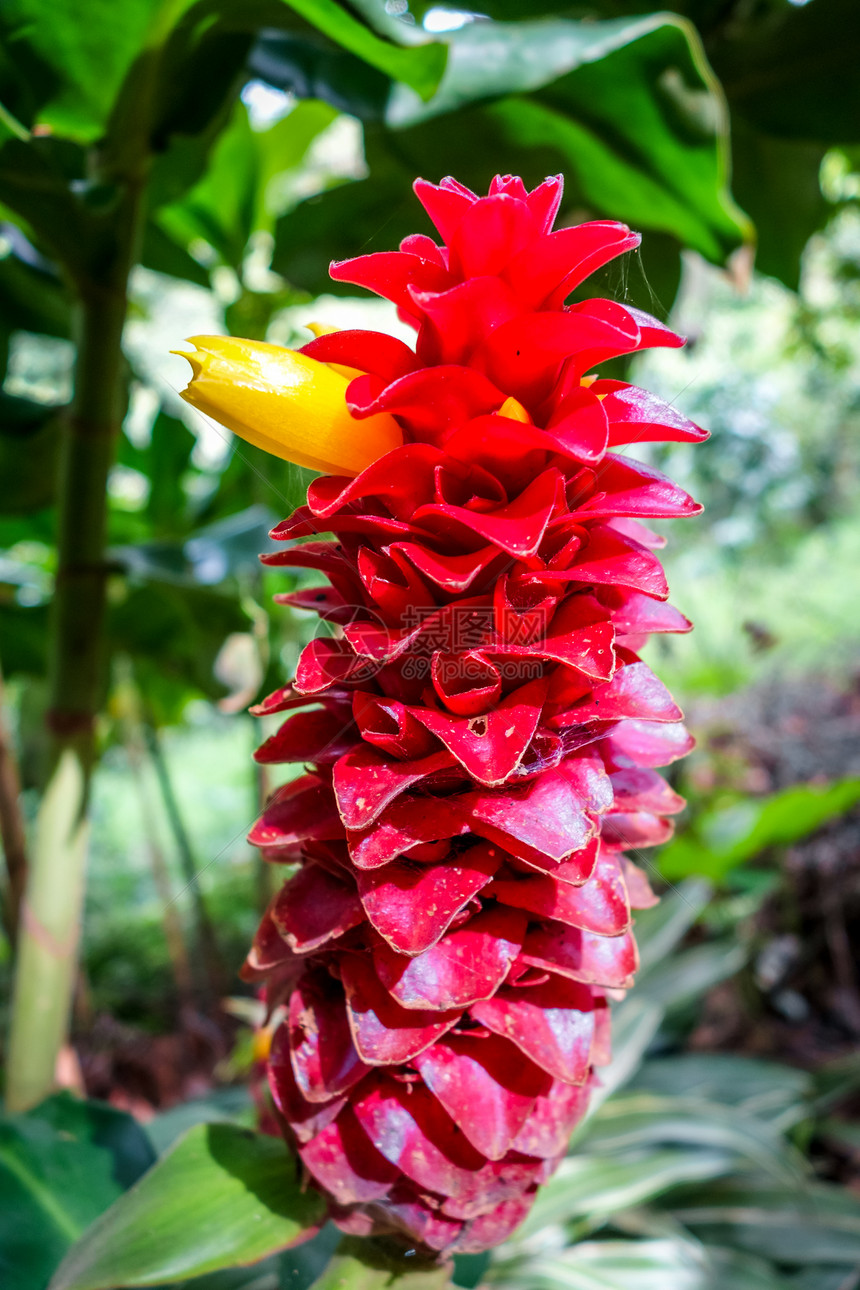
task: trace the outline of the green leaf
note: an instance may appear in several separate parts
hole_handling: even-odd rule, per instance
[[[640,968],[639,982],[646,980],[648,971],[667,958],[680,942],[704,910],[711,895],[710,884],[702,880],[691,879],[664,895],[658,904],[650,909],[637,912],[636,933],[640,954]]]
[[[130,1187],[154,1162],[154,1154],[146,1133],[131,1115],[102,1102],[81,1100],[68,1093],[60,1093],[48,1099],[28,1113],[27,1118],[47,1124],[65,1141],[72,1140],[91,1143],[107,1153],[112,1159],[112,1176],[122,1189]],[[103,1168],[109,1168],[106,1160]]]
[[[66,291],[58,276],[47,268],[39,268],[26,262],[13,252],[0,259],[0,318],[2,326],[65,339],[69,337],[71,330],[71,305]]]
[[[60,443],[62,409],[11,396],[0,391],[0,515],[14,515],[27,514],[52,504],[56,488],[57,465]]]
[[[82,151],[74,144],[60,138],[44,137],[21,137],[13,132],[4,134],[0,128],[0,200],[19,218],[31,239],[40,243],[58,260],[70,266],[80,265],[91,253],[97,235],[93,222],[83,203],[71,189],[84,180],[84,159]]]
[[[184,527],[183,519],[187,506],[187,497],[182,486],[182,476],[189,466],[191,455],[196,444],[195,437],[182,422],[161,410],[153,423],[150,441],[145,453],[144,471],[151,482],[146,511],[155,536],[172,535]]]
[[[150,218],[145,225],[140,254],[140,261],[143,266],[157,272],[190,282],[208,289],[211,285],[209,272],[205,267],[192,257],[184,245],[174,240],[154,218]]]
[[[562,1163],[558,1171],[540,1192],[533,1208],[513,1239],[515,1245],[550,1225],[583,1219],[604,1217],[621,1210],[640,1205],[684,1183],[699,1182],[724,1177],[736,1162],[736,1155],[730,1151],[715,1149],[694,1151],[675,1149],[652,1149],[645,1153],[629,1153],[603,1157],[578,1152]]]
[[[448,172],[481,192],[495,172],[521,173],[532,183],[555,169],[566,172],[566,209],[612,216],[667,236],[666,252],[681,242],[720,262],[750,231],[728,195],[726,180],[727,121],[719,89],[703,57],[694,29],[682,20],[662,15],[604,22],[473,23],[450,37],[451,59],[438,93],[425,107],[404,88],[394,92],[385,127],[375,126],[365,133],[370,178],[312,199],[279,222],[275,266],[290,280],[313,291],[327,290],[327,261],[390,246],[424,222],[408,192],[415,175],[436,179]],[[677,252],[674,261],[660,289],[668,296],[677,272]]]
[[[742,1108],[746,1113],[769,1119],[778,1115],[782,1123],[787,1112],[800,1116],[804,1113],[813,1090],[813,1079],[807,1072],[795,1068],[736,1054],[720,1053],[677,1053],[669,1057],[652,1059],[646,1062],[630,1082],[633,1089],[669,1097],[685,1096]]]
[[[482,97],[515,94],[513,102],[502,101],[490,112],[520,149],[555,150],[586,203],[595,210],[646,228],[660,229],[718,261],[741,240],[743,225],[728,195],[726,175],[727,118],[716,81],[707,64],[694,27],[682,19],[661,14],[599,23],[553,22],[469,25],[454,40],[450,65],[437,96],[422,115]]]
[[[803,784],[793,786],[771,796],[759,799],[747,798],[731,806],[705,813],[697,821],[694,829],[674,840],[661,850],[659,860],[660,871],[668,878],[675,878],[695,872],[718,881],[724,878],[732,869],[773,846],[786,846],[809,836],[831,820],[844,814],[860,802],[860,778],[847,778],[828,785]]]
[[[47,662],[46,646],[48,623],[48,607],[45,603],[25,607],[10,601],[4,596],[0,601],[0,658],[4,674],[8,676],[20,674],[30,677],[44,675]]]
[[[42,100],[37,109],[38,120],[59,134],[86,144],[99,139],[121,85],[144,43],[148,27],[161,6],[158,0],[124,0],[120,12],[113,0],[5,0],[0,9],[0,40],[11,58],[0,82],[0,95],[15,111],[22,94],[20,80],[40,87]]]
[[[112,0],[7,0],[0,9],[0,37],[10,59],[0,66],[0,96],[14,111],[28,108],[59,134],[89,144],[101,137],[129,76],[139,92],[145,79],[159,76],[158,54],[173,38],[187,60],[204,43],[211,62],[212,40],[227,31],[235,49],[237,32],[295,24],[301,19],[334,43],[396,80],[402,80],[425,98],[432,94],[445,67],[446,46],[429,40],[405,46],[382,39],[335,0],[270,0],[266,3],[224,0],[212,5],[199,0],[125,0],[120,10]],[[35,105],[28,89],[33,82],[42,89]],[[171,94],[168,78],[161,77],[163,96]],[[179,71],[173,62],[168,70]]]
[[[714,1183],[698,1192],[694,1187],[679,1206],[672,1206],[673,1214],[702,1239],[750,1251],[788,1265],[856,1263],[860,1260],[860,1201],[845,1189],[831,1185],[807,1183],[803,1188],[782,1187],[742,1180]]]
[[[82,1102],[62,1093],[28,1114],[0,1119],[0,1278],[5,1290],[42,1290],[64,1252],[109,1205],[153,1162],[154,1155],[143,1132],[130,1116],[103,1104]]]
[[[128,1193],[120,1198],[86,1233],[66,1257],[51,1282],[50,1290],[105,1290],[119,1286],[148,1286],[252,1262],[301,1240],[324,1219],[324,1202],[316,1193],[301,1190],[293,1159],[281,1141],[223,1123],[193,1127]]]
[[[330,105],[314,100],[302,101],[283,119],[264,131],[252,130],[244,103],[236,103],[230,122],[213,149],[206,173],[181,201],[163,206],[157,216],[157,225],[174,244],[185,246],[200,238],[208,242],[223,263],[240,270],[252,233],[272,230],[275,217],[289,204],[289,182],[315,138],[332,123],[338,113]]]
[[[690,1004],[713,986],[737,973],[744,965],[748,956],[748,948],[734,939],[705,943],[688,949],[667,960],[650,971],[642,988],[646,998],[667,1010]]]
[[[593,1114],[606,1098],[628,1082],[638,1068],[646,1051],[657,1033],[665,1015],[665,1008],[637,992],[612,1009],[612,1060],[607,1066],[601,1068],[600,1083],[593,1091],[589,1101],[588,1114]]]
[[[657,1145],[668,1145],[733,1153],[778,1178],[794,1175],[799,1181],[804,1175],[802,1158],[783,1143],[778,1132],[765,1121],[738,1108],[686,1097],[659,1097],[649,1093],[626,1092],[607,1101],[590,1121],[577,1143],[578,1150],[607,1153],[650,1149]]]
[[[437,42],[417,43],[404,47],[381,39],[334,0],[284,0],[294,11],[333,41],[392,78],[412,87],[424,101],[429,99],[436,90],[446,65],[447,51],[444,45]]]
[[[211,141],[225,105],[229,105],[238,88],[257,33],[289,32],[291,41],[301,47],[324,48],[338,64],[349,63],[361,78],[363,68],[388,85],[387,77],[401,78],[425,98],[434,91],[445,65],[445,46],[427,41],[405,47],[384,40],[334,0],[179,0],[149,48],[132,68],[119,96],[109,124],[105,156],[108,167],[123,169],[129,156],[160,152],[172,136],[203,134]],[[148,114],[141,115],[140,102],[150,104]],[[203,172],[193,165],[191,182]]]
[[[498,1275],[491,1275],[489,1283],[520,1290],[527,1284],[529,1290],[683,1290],[773,1290],[789,1290],[789,1283],[761,1260],[729,1250],[702,1248],[689,1240],[668,1238],[648,1241],[583,1241],[571,1249],[528,1262],[528,1281],[516,1278],[521,1275],[515,1264],[507,1275],[504,1265]]]
[[[318,39],[303,38],[301,34],[265,29],[254,43],[249,62],[251,71],[262,80],[301,99],[319,99],[363,121],[383,119],[393,84],[388,76],[339,47],[332,47]]]

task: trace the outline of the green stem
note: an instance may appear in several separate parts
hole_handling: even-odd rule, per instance
[[[322,1275],[310,1290],[451,1290],[452,1264],[448,1261],[429,1261],[416,1251],[407,1252],[388,1241],[347,1237],[342,1241]]]
[[[159,735],[154,725],[146,725],[145,731],[146,738],[171,830],[175,840],[186,886],[194,911],[197,945],[202,968],[205,1001],[211,1009],[226,987],[225,976],[214,926],[210,917],[201,886],[196,861],[188,832],[186,828]]]
[[[17,940],[20,911],[25,890],[28,866],[25,830],[20,800],[21,784],[11,733],[6,726],[4,716],[4,687],[2,673],[0,673],[0,834],[6,865],[6,887],[3,905],[3,919],[10,942],[14,946]]]
[[[26,1109],[44,1098],[53,1088],[57,1056],[66,1039],[77,962],[88,838],[87,813],[90,780],[95,754],[95,720],[102,701],[106,577],[107,482],[121,421],[122,335],[127,306],[127,282],[136,249],[141,202],[141,185],[129,182],[116,206],[99,228],[98,249],[86,276],[78,278],[78,336],[74,401],[64,426],[58,500],[57,575],[53,603],[50,645],[48,722],[52,745],[48,784],[37,820],[34,848],[21,919],[7,1068],[7,1105],[14,1110]]]
[[[192,1008],[194,991],[192,967],[171,878],[155,826],[157,815],[156,804],[151,795],[145,764],[147,750],[141,700],[134,679],[130,660],[121,658],[116,661],[112,706],[119,713],[122,736],[132,780],[138,797],[142,835],[146,845],[155,890],[161,909],[165,941],[181,1013]]]

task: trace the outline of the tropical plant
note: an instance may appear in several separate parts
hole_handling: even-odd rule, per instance
[[[839,1187],[815,1181],[800,1149],[833,1106],[857,1087],[857,1062],[833,1063],[814,1076],[794,1068],[734,1055],[680,1053],[677,1046],[705,991],[741,967],[747,951],[735,925],[722,937],[684,948],[681,943],[709,900],[707,885],[690,880],[638,919],[643,968],[634,994],[614,1007],[615,1052],[595,1108],[578,1133],[572,1152],[514,1237],[489,1255],[460,1257],[453,1272],[454,1285],[639,1290],[675,1283],[687,1290],[718,1290],[728,1282],[745,1290],[822,1290],[853,1285],[860,1248],[860,1204]],[[203,1274],[263,1256],[292,1239],[293,1224],[314,1222],[313,1209],[283,1185],[284,1149],[276,1140],[253,1136],[246,1127],[250,1104],[232,1097],[194,1103],[156,1119],[145,1134],[127,1115],[60,1096],[37,1111],[3,1121],[0,1188],[9,1225],[2,1244],[12,1290],[37,1290],[69,1250],[51,1283],[54,1290],[159,1284],[200,1273],[199,1290],[243,1290],[252,1286],[371,1286],[392,1284],[380,1253],[376,1273],[347,1249],[333,1271],[323,1272],[336,1240],[330,1229],[292,1251],[270,1255],[250,1268]],[[439,1273],[415,1272],[415,1290],[436,1286]],[[189,1225],[187,1203],[193,1194],[200,1222]],[[149,1167],[143,1182],[114,1200]],[[164,1154],[153,1166],[152,1143]]]
[[[569,175],[563,221],[621,217],[649,234],[641,268],[604,277],[602,292],[664,314],[676,294],[683,249],[745,277],[754,240],[758,267],[795,288],[807,238],[857,195],[857,31],[850,0],[683,3],[658,14],[636,0],[594,0],[590,5],[491,0],[476,14],[412,0],[410,9],[376,0],[136,0],[117,8],[92,0],[7,0],[0,12],[0,431],[0,701],[0,821],[6,863],[0,974],[18,964],[5,1083],[9,1107],[33,1107],[53,1086],[75,981],[92,776],[104,748],[120,743],[131,765],[155,773],[194,910],[195,946],[189,954],[153,838],[149,843],[179,995],[211,1006],[225,980],[220,929],[199,889],[196,833],[169,773],[160,735],[196,697],[239,706],[279,679],[281,650],[296,654],[308,625],[266,612],[273,579],[255,564],[264,529],[300,499],[309,476],[247,448],[217,453],[204,426],[182,414],[158,354],[182,337],[177,312],[205,313],[207,329],[295,343],[296,306],[327,286],[327,260],[393,245],[412,225],[407,182],[452,171],[481,190],[496,170]],[[567,1277],[566,1285],[616,1284],[667,1280],[812,1287],[850,1286],[852,1202],[823,1194],[845,1219],[824,1228],[774,1219],[768,1245],[768,1212],[796,1213],[799,1192],[766,1186],[751,1157],[732,1154],[724,1174],[701,1175],[708,1203],[687,1184],[643,1204],[644,1228],[626,1208],[580,1218],[551,1228],[554,1242],[589,1236],[549,1272],[525,1243],[506,1248],[486,1277]],[[4,1122],[0,1147],[0,1270],[41,1288],[60,1254],[152,1159],[128,1118],[61,1098]],[[714,877],[855,800],[850,781],[753,806],[709,812],[664,853],[668,873],[692,873],[701,855]],[[275,1145],[201,1130],[175,1161],[180,1179],[214,1155],[232,1206],[246,1183],[267,1198]],[[265,1234],[213,1258],[259,1257],[314,1220],[305,1200],[290,1191],[260,1220]],[[320,1274],[332,1247],[329,1232],[249,1273],[227,1271],[221,1286]],[[824,359],[812,397],[824,398],[837,353],[821,310],[799,301],[797,342]],[[344,1254],[326,1277],[357,1277],[367,1250]],[[170,1276],[202,1271],[204,1253],[185,1251]],[[791,1135],[802,1145],[809,1117],[799,1093]],[[835,466],[827,461],[818,490],[833,509]],[[599,1160],[600,1133],[588,1125],[581,1149]],[[758,1240],[764,1261],[740,1253]],[[789,1077],[759,1070],[781,1088]],[[749,1063],[732,1078],[754,1081]]]

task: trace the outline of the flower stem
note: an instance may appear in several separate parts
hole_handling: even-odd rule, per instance
[[[0,673],[0,835],[6,863],[6,883],[3,916],[6,932],[12,945],[16,944],[20,911],[26,883],[28,864],[25,832],[20,797],[21,783],[11,735],[4,720],[4,689],[2,673]]]
[[[6,1098],[9,1109],[20,1110],[36,1104],[53,1089],[57,1054],[65,1040],[77,965],[88,835],[87,810],[91,772],[95,756],[95,721],[103,699],[104,629],[107,569],[105,560],[107,480],[121,423],[123,359],[121,341],[127,306],[127,279],[134,260],[141,203],[141,185],[128,182],[113,209],[100,224],[86,271],[75,278],[78,292],[75,391],[71,411],[64,423],[58,499],[57,574],[53,601],[50,645],[48,726],[52,743],[47,787],[37,819],[32,859],[22,910],[8,1056]]]
[[[334,1256],[320,1278],[312,1285],[311,1290],[450,1290],[452,1266],[448,1261],[429,1260],[416,1251],[407,1252],[388,1242],[347,1237],[339,1245]]]

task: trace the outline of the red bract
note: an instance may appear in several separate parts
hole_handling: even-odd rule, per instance
[[[589,273],[640,241],[627,227],[606,220],[550,232],[562,192],[558,177],[528,193],[518,178],[497,177],[481,199],[451,179],[415,188],[445,244],[417,235],[394,251],[333,265],[332,276],[385,295],[417,329],[416,349],[371,331],[322,335],[304,348],[307,356],[361,371],[346,392],[354,417],[391,413],[403,430],[405,443],[354,477],[319,477],[303,506],[272,535],[295,544],[265,559],[268,564],[320,570],[329,583],[282,598],[333,625],[303,651],[294,684],[265,700],[258,711],[288,714],[257,754],[266,763],[301,759],[308,771],[275,794],[251,836],[271,860],[300,864],[265,917],[245,971],[287,1009],[268,1067],[274,1101],[312,1181],[330,1196],[334,1221],[352,1233],[392,1232],[440,1251],[478,1251],[505,1238],[556,1166],[609,1052],[607,993],[628,988],[638,965],[631,910],[654,903],[648,881],[622,852],[663,841],[682,802],[655,770],[691,746],[676,704],[636,651],[653,632],[684,632],[691,624],[669,605],[655,535],[640,521],[696,514],[698,505],[670,480],[612,449],[642,440],[701,441],[704,433],[651,393],[588,373],[606,358],[682,342],[662,324],[633,308],[600,298],[565,306],[567,296]]]

